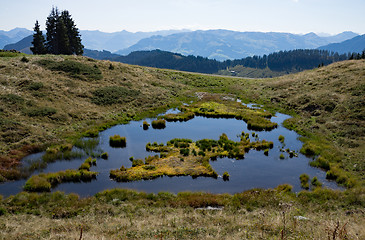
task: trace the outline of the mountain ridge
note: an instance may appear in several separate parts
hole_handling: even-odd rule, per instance
[[[156,49],[190,55],[200,56],[218,60],[236,59],[256,55],[262,55],[277,51],[299,49],[314,49],[330,43],[346,40],[351,37],[358,36],[358,34],[350,32],[345,32],[329,37],[320,37],[314,33],[310,33],[303,35],[289,33],[267,32],[239,32],[228,30],[200,30],[184,33],[178,33],[165,36],[154,36],[140,40],[138,43],[128,48],[114,52],[115,54],[126,55],[133,51],[144,50],[152,50]]]

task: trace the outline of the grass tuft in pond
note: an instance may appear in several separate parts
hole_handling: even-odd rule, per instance
[[[223,175],[223,180],[225,181],[229,181],[229,178],[230,176],[228,172],[224,172]]]
[[[166,126],[166,120],[164,119],[160,119],[152,121],[152,127],[155,129],[164,129]]]
[[[318,179],[317,177],[313,177],[313,179],[311,181],[312,187],[313,185],[316,189],[316,187],[321,187],[322,185],[322,184]]]
[[[306,174],[301,174],[299,178],[301,183],[301,187],[304,189],[309,189],[309,179],[310,179],[308,175]]]
[[[100,156],[102,159],[108,159],[109,156],[107,152],[102,153]]]
[[[143,128],[144,130],[148,130],[148,129],[150,125],[147,121],[143,121]]]
[[[126,147],[126,138],[124,137],[122,137],[116,134],[117,135],[111,136],[109,138],[109,143],[111,147],[122,147],[120,148]]]

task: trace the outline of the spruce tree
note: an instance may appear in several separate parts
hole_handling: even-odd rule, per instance
[[[53,7],[51,12],[47,19],[46,23],[47,37],[47,42],[46,46],[49,53],[54,54],[64,54],[69,55],[73,54],[82,55],[83,53],[83,46],[81,42],[81,37],[79,31],[69,13],[66,9],[60,13],[57,8]]]
[[[70,50],[71,54],[82,55],[83,53],[83,49],[84,47],[81,42],[81,37],[79,31],[69,13],[67,10],[64,10],[61,14],[61,18],[62,18],[67,30],[68,40],[69,38]]]
[[[56,36],[57,42],[56,40],[58,50],[57,54],[71,55],[72,53],[71,49],[70,48],[70,42],[68,36],[66,27],[62,18],[59,18],[56,25]]]
[[[57,38],[57,33],[56,35],[57,29],[57,23],[59,19],[59,14],[58,9],[53,7],[51,12],[49,16],[47,17],[46,26],[46,31],[47,31],[46,35],[46,39],[47,41],[46,46],[48,53],[55,54],[59,54]]]
[[[37,19],[35,24],[33,38],[32,45],[34,46],[29,49],[34,53],[32,54],[45,54],[47,53],[47,49],[45,47],[45,39],[43,35],[41,29],[40,31],[40,26]]]

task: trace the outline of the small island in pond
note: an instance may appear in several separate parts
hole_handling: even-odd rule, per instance
[[[228,139],[227,134],[222,134],[218,140],[205,139],[194,142],[189,139],[173,139],[167,142],[167,144],[148,143],[145,150],[160,153],[160,155],[147,157],[144,161],[140,159],[133,160],[132,168],[125,168],[123,165],[120,169],[110,170],[110,177],[117,181],[123,182],[152,179],[163,176],[192,176],[193,178],[201,176],[217,178],[218,174],[212,168],[209,161],[214,160],[218,157],[226,157],[238,159],[243,159],[245,153],[252,149],[261,150],[268,149],[273,147],[273,142],[261,141],[251,142],[246,133],[242,132],[240,141],[236,142]]]

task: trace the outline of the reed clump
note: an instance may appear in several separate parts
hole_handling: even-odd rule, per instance
[[[126,147],[126,137],[121,137],[121,136],[117,134],[113,136],[110,136],[109,139],[109,143],[111,147],[117,147],[115,148],[119,147],[121,148]]]
[[[153,120],[151,124],[154,129],[164,129],[166,126],[166,120],[164,119],[160,119],[156,120]]]

